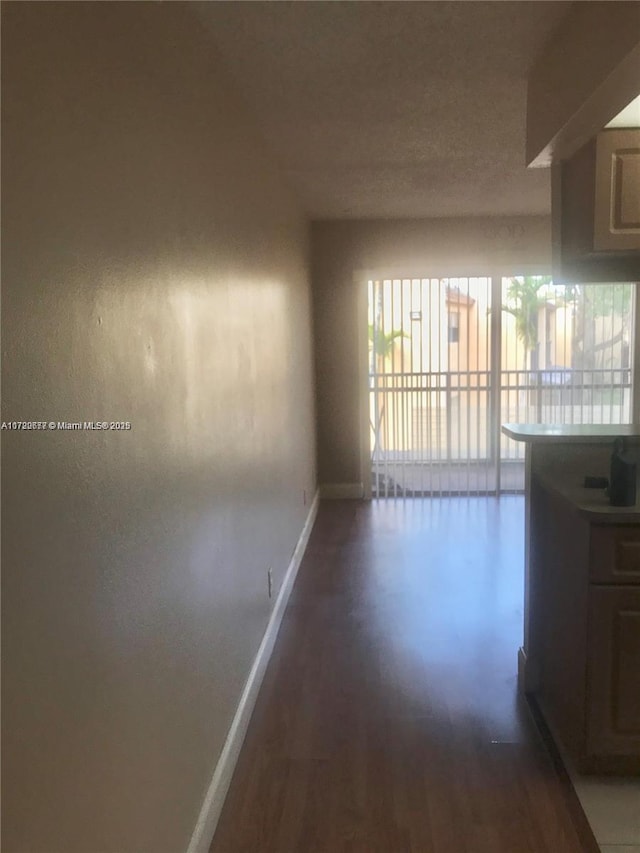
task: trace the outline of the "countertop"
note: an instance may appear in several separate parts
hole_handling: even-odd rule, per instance
[[[514,440],[532,443],[610,443],[618,436],[640,441],[640,427],[634,424],[590,425],[518,424],[506,423],[502,427],[502,432]]]
[[[588,489],[583,486],[581,481],[571,477],[566,481],[560,482],[548,473],[540,475],[536,475],[536,479],[544,488],[555,493],[571,504],[578,514],[592,522],[612,524],[640,524],[640,503],[636,502],[635,506],[625,507],[616,507],[611,505],[605,491],[601,489]]]

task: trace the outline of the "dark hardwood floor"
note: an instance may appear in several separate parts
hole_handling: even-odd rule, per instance
[[[323,502],[290,600],[211,849],[212,853],[585,853],[598,850],[547,752],[516,689],[516,654],[522,635],[523,561],[523,502],[520,497],[387,500],[370,503]]]

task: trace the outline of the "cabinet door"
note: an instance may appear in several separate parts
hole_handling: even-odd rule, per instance
[[[623,756],[640,761],[640,586],[592,586],[590,591],[587,714],[587,751],[590,757]]]
[[[592,582],[607,584],[615,584],[620,583],[625,585],[640,584],[640,524],[622,524],[620,525],[592,525],[590,533],[590,558],[589,577]]]
[[[605,130],[597,136],[594,232],[594,251],[640,250],[640,130]]]

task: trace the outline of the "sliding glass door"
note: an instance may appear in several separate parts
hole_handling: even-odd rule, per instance
[[[493,493],[524,488],[523,448],[500,434],[501,423],[623,423],[631,421],[631,354],[634,340],[635,286],[630,284],[557,286],[546,276],[513,276],[500,280],[484,277],[379,279],[368,281],[369,428],[372,494],[377,497]]]

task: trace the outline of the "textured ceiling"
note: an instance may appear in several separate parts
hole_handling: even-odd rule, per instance
[[[217,2],[197,6],[224,61],[302,205],[312,218],[386,218],[547,213],[550,209],[549,170],[527,170],[524,161],[527,75],[534,59],[572,4],[563,2],[299,2]]]

